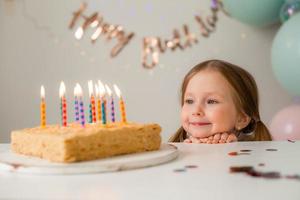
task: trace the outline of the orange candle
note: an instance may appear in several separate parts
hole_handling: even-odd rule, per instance
[[[114,84],[113,86],[116,93],[119,98],[119,103],[121,116],[121,120],[124,124],[125,123],[127,122],[126,115],[125,104],[121,95],[121,92],[117,85]]]
[[[45,95],[45,90],[43,84],[41,87],[41,98],[40,111],[41,123],[41,127],[45,127],[46,125],[46,110]]]

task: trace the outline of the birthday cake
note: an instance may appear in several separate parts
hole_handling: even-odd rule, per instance
[[[160,149],[161,139],[160,133],[162,128],[157,124],[118,123],[115,123],[104,125],[98,123],[88,124],[83,128],[78,124],[76,123],[67,125],[66,127],[57,125],[47,125],[43,127],[28,128],[22,130],[12,131],[11,136],[11,148],[13,152],[26,155],[38,157],[54,162],[62,162],[67,163],[81,161],[91,160],[125,154],[156,150]]]

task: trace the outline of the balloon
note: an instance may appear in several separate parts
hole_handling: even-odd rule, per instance
[[[224,8],[232,17],[242,22],[250,25],[255,26],[261,27],[270,25],[275,23],[279,21],[279,15],[280,9],[284,2],[284,0],[223,0]]]
[[[271,56],[273,72],[274,72],[275,76],[284,88],[288,90],[292,94],[299,96],[300,94],[300,13],[297,13],[281,26],[274,39],[272,46]]]
[[[289,139],[294,140],[300,140],[300,105],[293,105],[288,107],[287,107],[278,112],[273,118],[270,125],[270,131],[273,139],[276,140],[285,140]]]
[[[280,21],[283,23],[287,21],[287,20],[298,12],[300,11],[300,0],[290,0],[286,2],[285,2],[280,11],[279,17],[280,15]]]

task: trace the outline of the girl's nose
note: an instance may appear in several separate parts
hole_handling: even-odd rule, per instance
[[[203,116],[204,114],[203,110],[199,108],[195,109],[195,111],[193,113],[194,116]]]

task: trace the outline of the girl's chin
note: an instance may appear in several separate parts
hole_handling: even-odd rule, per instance
[[[191,131],[190,134],[192,137],[199,138],[205,138],[210,136],[214,134],[210,132],[197,132]]]

